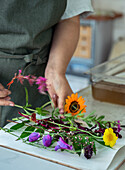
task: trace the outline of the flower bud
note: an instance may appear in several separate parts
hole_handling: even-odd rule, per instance
[[[40,133],[34,132],[30,134],[29,138],[29,142],[32,142],[38,140],[39,136],[40,138]]]
[[[52,138],[49,134],[43,137],[43,145],[47,147],[49,147],[50,146],[52,141]]]

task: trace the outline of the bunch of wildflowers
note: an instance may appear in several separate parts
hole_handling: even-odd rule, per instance
[[[58,151],[58,150],[63,151],[65,150],[69,152],[78,154],[80,156],[84,151],[84,155],[88,160],[92,157],[94,152],[96,155],[96,142],[100,143],[101,145],[106,146],[113,147],[115,144],[117,139],[122,137],[120,133],[121,130],[120,121],[105,121],[103,116],[97,117],[93,112],[86,116],[85,117],[86,109],[85,101],[81,95],[79,98],[77,93],[67,97],[64,109],[65,109],[64,117],[60,116],[58,108],[53,108],[52,113],[44,109],[48,103],[42,106],[35,109],[30,109],[28,103],[24,106],[14,105],[21,108],[25,111],[19,113],[21,117],[15,118],[12,120],[16,124],[9,129],[2,129],[5,131],[14,134],[16,130],[21,129],[19,128],[25,127],[18,139],[22,139],[26,144],[31,144],[38,147],[49,148],[47,149]],[[10,83],[8,83],[9,88],[16,78],[22,85],[24,80],[28,80],[30,85],[37,84],[39,92],[46,95],[47,88],[46,83],[46,79],[42,77],[38,77],[30,75],[24,77],[21,70],[19,70],[19,74],[14,76]],[[41,115],[39,119],[37,115]],[[26,93],[26,99],[28,94]],[[48,116],[45,119],[44,116]]]
[[[10,86],[15,82],[13,81],[17,79],[22,85],[24,80],[28,80],[29,84],[32,86],[34,83],[38,85],[38,89],[41,94],[47,94],[45,92],[47,91],[46,78],[39,76],[37,79],[37,77],[32,75],[24,76],[22,74],[22,70],[19,70],[19,72],[17,76],[15,72],[15,75],[9,83],[7,85],[9,89],[10,87]]]

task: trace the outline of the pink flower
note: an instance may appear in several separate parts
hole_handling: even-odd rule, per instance
[[[47,79],[40,76],[40,78],[39,76],[36,80],[36,84],[38,85],[38,89],[41,94],[45,94],[45,91],[47,91],[47,86],[46,81]]]
[[[24,76],[24,79],[27,79],[29,82],[30,86],[34,85],[33,84],[36,80],[36,76],[30,75],[26,76]]]
[[[41,77],[41,76],[36,79],[36,84],[40,85],[41,84],[46,83],[46,81],[47,79],[43,77]]]
[[[21,76],[22,70],[19,70],[19,72],[17,76],[17,79],[21,82],[19,83],[23,84],[24,78],[24,76],[22,74]]]
[[[118,122],[117,127],[118,125],[118,133],[122,130],[120,124],[120,120],[116,121]]]

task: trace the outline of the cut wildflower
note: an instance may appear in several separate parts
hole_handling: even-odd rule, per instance
[[[29,76],[24,76],[24,78],[28,80],[31,87],[33,85],[36,80],[36,76],[31,75],[33,76],[27,75]]]
[[[106,129],[104,133],[103,139],[105,143],[105,145],[112,147],[115,145],[116,141],[118,138],[115,133],[114,133],[112,128],[108,128],[110,129]]]
[[[44,136],[42,142],[43,140],[43,145],[47,147],[49,147],[50,146],[52,141],[52,137],[48,134],[49,135]]]
[[[91,145],[87,145],[84,149],[84,156],[88,159],[90,159],[92,157],[93,153],[93,149]]]
[[[117,127],[118,125],[118,134],[122,129],[121,130],[120,120],[116,121],[118,122]]]
[[[31,121],[36,122],[36,114],[34,113],[32,113],[30,120]]]
[[[8,88],[9,89],[12,84],[13,84],[15,79],[17,79],[22,85],[24,80],[28,80],[28,81],[31,87],[34,83],[38,85],[38,87],[39,93],[43,94],[47,94],[45,92],[47,91],[46,78],[42,77],[41,76],[37,78],[37,77],[32,75],[24,76],[22,74],[22,70],[19,70],[18,76],[15,72],[15,75],[9,83],[7,84]]]
[[[55,151],[57,151],[59,149],[63,149],[72,150],[73,148],[73,147],[69,145],[60,137],[58,143],[57,141],[57,146],[55,147]]]
[[[39,76],[36,80],[36,83],[38,86],[39,93],[44,94],[45,94],[45,91],[47,91],[46,78],[44,78],[40,76],[40,78]]]
[[[64,110],[65,108],[65,112],[70,113],[73,115],[71,116],[77,115],[81,110],[81,113],[85,113],[86,111],[86,105],[84,105],[85,101],[83,97],[82,99],[82,96],[78,98],[78,93],[74,94],[72,94],[71,97],[69,95],[67,100],[66,98],[66,102]]]
[[[21,117],[13,119],[13,121],[9,120],[9,122],[13,122],[17,124],[12,126],[10,129],[5,128],[0,128],[9,133],[13,135],[18,137],[18,140],[28,137],[26,140],[22,141],[26,143],[32,145],[39,147],[43,147],[49,150],[54,147],[56,152],[59,148],[62,152],[65,150],[69,152],[78,154],[80,156],[84,150],[84,156],[88,159],[92,158],[93,153],[96,154],[96,148],[95,141],[96,141],[105,146],[106,145],[112,147],[115,145],[117,138],[123,138],[119,132],[121,132],[120,121],[104,121],[104,115],[100,116],[94,115],[94,111],[85,117],[83,113],[86,112],[86,107],[84,97],[83,99],[81,95],[79,98],[77,93],[67,97],[66,102],[64,109],[66,114],[62,117],[60,115],[59,108],[53,108],[52,112],[47,110],[46,111],[46,107],[50,101],[46,103],[41,107],[31,108],[32,105],[28,103],[28,92],[25,87],[26,97],[26,105],[22,106],[15,104],[15,106],[25,111],[18,112]],[[42,77],[37,77],[33,75],[22,75],[22,70],[19,70],[18,76],[16,72],[14,77],[8,84],[9,88],[16,78],[22,85],[24,80],[29,82],[30,85],[38,85],[39,92],[47,95],[46,90],[47,92],[46,79]],[[15,135],[15,131],[19,129],[23,130],[20,136]],[[52,88],[49,84],[48,87]],[[27,128],[21,128],[25,126]],[[40,142],[42,139],[42,143]],[[55,146],[55,142],[57,145]]]
[[[34,132],[30,134],[29,138],[29,142],[33,142],[39,139],[37,138],[40,138],[40,133]]]

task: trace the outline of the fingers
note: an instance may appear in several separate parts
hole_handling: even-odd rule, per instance
[[[0,99],[0,105],[3,106],[14,106],[14,103],[11,101],[9,101],[5,99]]]
[[[3,85],[0,83],[0,90],[1,90],[5,89]]]
[[[8,95],[12,94],[10,93],[12,92],[4,88],[4,87],[1,83],[0,85],[0,106],[14,106],[14,103],[11,101],[9,100],[11,99]]]
[[[58,97],[56,94],[53,94],[52,98],[52,102],[53,102],[55,109],[57,107],[57,103]]]
[[[60,96],[58,100],[58,105],[60,114],[64,114],[64,105],[65,97],[61,96]]]
[[[52,101],[55,108],[57,107],[57,103],[58,97],[56,94],[55,90],[54,90],[52,85],[48,85],[48,92],[50,96]]]
[[[1,98],[5,97],[11,94],[11,92],[9,90],[5,89],[1,89],[0,92],[0,98]]]

